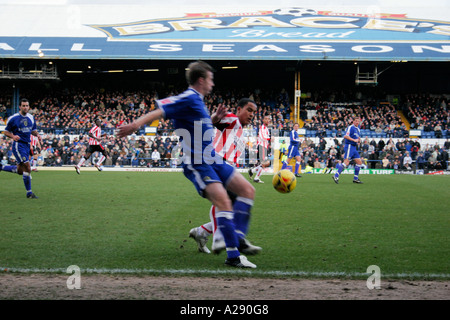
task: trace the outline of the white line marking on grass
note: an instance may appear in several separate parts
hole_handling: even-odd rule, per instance
[[[350,278],[357,278],[366,277],[371,274],[360,272],[320,272],[298,271],[269,271],[255,270],[231,269],[128,269],[86,268],[80,268],[81,274],[119,274],[142,275],[149,274],[172,275],[208,275],[212,276],[223,275],[242,275],[272,277],[299,277],[306,278],[310,277],[319,278],[337,278],[341,277]],[[433,273],[429,274],[423,273],[394,273],[390,274],[381,274],[382,278],[413,279],[450,279],[450,274],[439,274]],[[0,273],[61,273],[66,274],[68,269],[62,268],[51,268],[47,269],[31,268],[0,267]]]

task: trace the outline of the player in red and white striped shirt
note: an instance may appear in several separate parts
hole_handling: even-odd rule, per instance
[[[213,123],[216,128],[216,133],[214,141],[214,146],[216,153],[223,157],[224,160],[236,166],[240,158],[245,155],[245,143],[243,140],[243,126],[248,125],[252,120],[257,109],[256,103],[249,99],[243,98],[238,103],[236,115],[226,111],[226,107],[220,106],[217,111],[211,118]],[[213,205],[210,210],[210,219],[211,221],[199,227],[190,230],[190,237],[194,238],[198,245],[198,251],[210,254],[210,250],[206,247],[209,235],[213,234],[213,241],[212,250],[217,253],[225,248],[222,234],[217,228],[215,216],[215,208]],[[244,237],[245,241],[241,245],[239,249],[242,253],[251,254],[257,254],[262,248],[253,245]],[[240,197],[229,193],[230,198],[233,200],[234,208],[240,205],[253,207],[253,200]],[[246,235],[248,228],[249,216],[246,221],[236,221],[236,232]]]
[[[271,163],[268,157],[268,151],[270,147],[270,133],[268,127],[269,123],[270,125],[271,117],[267,114],[263,119],[263,124],[260,126],[258,136],[257,142],[258,156],[258,163],[255,167],[248,170],[249,177],[252,178],[254,173],[256,175],[253,181],[257,183],[265,183],[260,179],[263,169],[269,167]]]
[[[31,160],[30,158],[31,166],[31,170],[37,172],[37,159],[40,153],[41,149],[41,145],[39,140],[37,136],[31,135],[30,138],[30,154]]]
[[[106,158],[107,154],[105,148],[101,145],[102,137],[106,136],[106,133],[102,134],[101,125],[101,121],[98,117],[95,121],[95,124],[88,134],[90,138],[89,139],[89,146],[84,156],[82,156],[79,162],[75,167],[77,173],[80,174],[80,168],[85,162],[93,153],[98,151],[102,154],[99,160],[94,166],[100,171],[102,171],[101,165]]]
[[[243,133],[243,128],[238,116],[237,116],[232,113],[228,113],[217,123],[214,124],[216,128],[216,134],[213,143],[217,154],[218,154],[231,164],[236,165],[238,164],[238,160],[242,154],[245,154],[245,145],[241,138]],[[246,113],[250,114],[249,112]]]

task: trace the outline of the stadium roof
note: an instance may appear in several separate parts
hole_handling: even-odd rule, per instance
[[[295,1],[282,1],[278,3],[271,1],[220,1],[221,5],[214,4],[212,0],[202,5],[197,1],[190,1],[190,5],[177,5],[176,1],[118,1],[96,1],[44,0],[0,0],[1,25],[0,38],[0,58],[37,59],[153,59],[190,60],[194,59],[235,60],[290,60],[391,61],[395,60],[422,61],[450,61],[450,7],[447,0],[431,0],[426,2],[408,1],[344,1],[338,6],[330,6],[328,1],[302,1],[300,8]]]

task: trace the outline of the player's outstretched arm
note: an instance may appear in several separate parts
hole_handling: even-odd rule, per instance
[[[217,108],[216,112],[211,115],[211,119],[213,124],[220,122],[225,116],[228,112],[228,107],[224,104],[219,104],[218,108]]]
[[[123,125],[118,128],[117,137],[122,138],[131,134],[146,124],[149,123],[153,122],[155,120],[159,119],[163,116],[163,112],[160,108],[150,112],[142,116],[133,122],[129,124]]]

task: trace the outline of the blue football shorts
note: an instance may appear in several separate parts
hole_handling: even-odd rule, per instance
[[[349,160],[361,158],[357,150],[357,146],[354,146],[349,144],[345,144],[344,149],[344,159],[349,159]]]
[[[18,163],[25,163],[29,162],[30,152],[30,144],[22,142],[19,142],[13,141],[12,146],[12,151],[15,158]]]
[[[211,183],[222,183],[225,188],[233,176],[235,172],[235,168],[229,164],[225,162],[221,163],[205,164],[183,164],[183,170],[184,174],[194,185],[198,193],[203,197],[205,197],[204,191],[207,185]]]
[[[288,149],[288,158],[291,159],[297,157],[295,156],[300,156],[300,153],[298,147],[295,145],[290,145]]]

